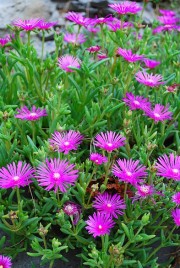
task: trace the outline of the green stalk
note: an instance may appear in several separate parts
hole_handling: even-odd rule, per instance
[[[41,58],[42,63],[43,62],[44,50],[45,37],[45,33],[43,29],[42,34],[42,45]]]
[[[108,180],[108,176],[110,171],[111,161],[111,152],[108,152],[108,161],[105,167],[105,177],[104,184],[106,187]]]
[[[54,260],[51,260],[49,267],[50,268],[52,268],[54,263]]]
[[[32,129],[32,139],[34,144],[36,144],[36,131],[35,122],[33,121],[31,121]]]
[[[30,31],[27,31],[27,35],[28,39],[27,43],[28,47],[28,58],[30,58]]]
[[[19,187],[16,187],[16,194],[17,198],[18,208],[19,212],[21,212],[21,201],[20,194]]]

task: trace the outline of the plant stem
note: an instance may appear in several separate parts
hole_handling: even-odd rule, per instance
[[[50,268],[52,268],[54,263],[54,260],[51,260],[49,267]]]
[[[127,183],[125,183],[124,194],[124,199],[125,201],[127,190]]]
[[[16,187],[16,193],[17,197],[18,209],[20,213],[21,211],[21,201],[19,188],[20,187]]]
[[[42,32],[42,46],[41,57],[41,61],[43,61],[44,51],[45,35],[44,29]]]

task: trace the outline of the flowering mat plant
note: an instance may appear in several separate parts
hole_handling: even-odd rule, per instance
[[[0,268],[13,268],[13,263],[18,253],[25,252],[30,256],[42,258],[42,267],[48,262],[50,268],[54,267],[57,259],[68,261],[65,257],[67,252],[79,252],[80,267],[110,268],[117,267],[133,267],[137,268],[154,267],[173,267],[174,253],[166,263],[159,264],[157,254],[160,249],[170,246],[176,251],[180,241],[178,231],[180,224],[180,190],[179,186],[180,176],[180,115],[180,97],[179,90],[180,76],[178,59],[179,55],[179,21],[175,12],[171,10],[160,10],[158,15],[151,28],[142,24],[142,17],[147,1],[141,6],[135,2],[124,1],[110,4],[112,14],[102,18],[89,18],[74,12],[68,12],[66,18],[69,22],[65,32],[59,32],[55,27],[57,22],[47,22],[40,17],[27,20],[17,19],[8,26],[10,34],[0,39],[0,108],[0,229],[5,234],[0,239]],[[47,31],[54,31],[55,52],[51,55],[44,53],[44,42]],[[42,52],[39,56],[33,45],[32,36],[40,33],[42,37]]]

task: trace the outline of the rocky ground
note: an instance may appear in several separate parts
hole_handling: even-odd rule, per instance
[[[68,24],[69,22],[65,20],[65,15],[67,11],[83,12],[84,15],[92,17],[97,16],[105,16],[113,12],[108,6],[109,3],[115,2],[115,0],[74,0],[70,1],[64,0],[25,0],[27,1],[19,0],[0,0],[0,22],[1,20],[0,29],[0,37],[5,35],[7,31],[6,25],[12,23],[12,21],[18,18],[24,19],[37,18],[43,18],[48,21],[57,21],[57,28],[63,29],[65,24]],[[155,17],[155,13],[151,3],[148,3],[145,11],[143,15],[143,18],[146,23],[151,24]],[[46,39],[45,46],[45,54],[53,52],[55,49],[55,45],[51,34],[48,34]],[[34,45],[40,56],[41,52],[41,38],[34,35]]]

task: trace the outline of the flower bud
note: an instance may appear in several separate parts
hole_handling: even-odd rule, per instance
[[[142,219],[142,223],[143,225],[147,225],[149,223],[150,213],[147,213],[143,215]]]

